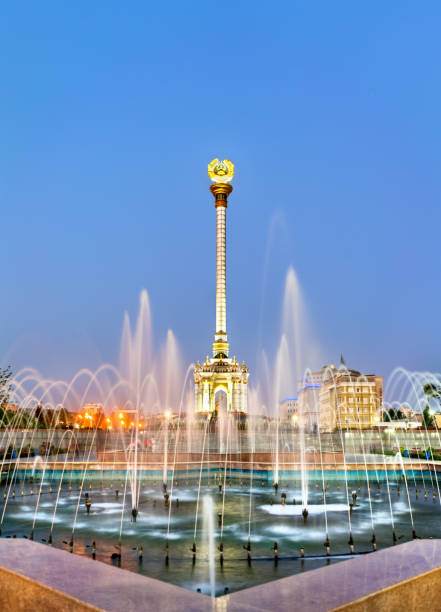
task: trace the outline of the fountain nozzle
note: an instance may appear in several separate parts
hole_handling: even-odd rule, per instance
[[[247,545],[243,547],[247,552],[247,556],[248,564],[252,563],[251,562],[251,542],[249,537],[248,540]]]
[[[308,515],[309,513],[306,507],[304,507],[302,511],[302,514],[304,522],[305,524],[307,521]]]

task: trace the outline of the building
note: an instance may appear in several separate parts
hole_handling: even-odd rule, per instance
[[[207,357],[202,366],[198,361],[194,371],[195,397],[195,412],[208,414],[223,411],[238,413],[247,413],[247,387],[249,372],[244,361],[242,365],[237,362],[235,357],[229,358],[229,345],[227,336],[226,313],[226,211],[228,203],[228,197],[233,189],[230,183],[234,174],[234,165],[228,160],[220,161],[216,158],[208,165],[208,174],[213,183],[209,188],[215,198],[216,220],[216,327],[213,346],[212,358]]]
[[[280,402],[279,411],[279,417],[281,421],[290,421],[294,424],[298,424],[298,417],[299,413],[298,406],[298,398],[286,398]]]
[[[345,366],[343,358],[339,368],[332,366],[327,368],[323,384],[319,392],[320,414],[320,427],[321,431],[331,432],[338,428],[347,429],[369,429],[382,420],[383,400],[383,378],[372,374],[364,375],[357,371],[349,369]]]
[[[77,413],[75,420],[75,428],[87,428],[100,427],[103,421],[104,417],[104,412],[102,404],[88,403],[83,406],[80,412]]]
[[[299,381],[298,397],[299,407],[299,412],[306,431],[310,432],[314,432],[318,430],[320,419],[320,399],[319,394],[328,368],[325,365],[322,369],[315,371],[309,371],[305,377]]]
[[[1,407],[6,411],[7,411],[15,413],[19,411],[19,406],[16,404],[10,403],[6,403]]]
[[[400,411],[404,416],[407,420],[412,420],[415,414],[414,410],[407,404],[402,404],[399,409]]]

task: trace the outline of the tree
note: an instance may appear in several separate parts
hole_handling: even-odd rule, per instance
[[[0,368],[0,406],[4,411],[9,401],[9,396],[12,389],[12,384],[11,380],[12,376],[12,370],[10,365],[4,369]]]
[[[440,385],[436,385],[432,383],[428,383],[423,386],[423,390],[425,395],[428,400],[433,399],[437,400],[439,404],[440,402],[441,404],[441,387]]]
[[[432,427],[433,425],[433,416],[431,413],[430,406],[428,405],[427,404],[423,412],[423,426],[428,427]]]
[[[35,409],[34,416],[35,421],[38,429],[45,429],[46,427],[45,419],[44,410],[43,406],[40,404],[38,404]]]
[[[72,424],[72,416],[65,407],[61,407],[58,414],[58,421],[57,425],[61,427],[62,428],[66,428]]]
[[[383,419],[385,422],[389,422],[395,420],[402,420],[406,418],[404,414],[398,409],[390,408],[389,410],[385,410],[383,414]]]

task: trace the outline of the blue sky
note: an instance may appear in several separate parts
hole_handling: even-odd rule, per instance
[[[254,368],[259,338],[271,349],[278,339],[284,275],[290,263],[296,270],[311,324],[320,340],[323,362],[335,361],[342,351],[349,366],[387,376],[395,366],[441,371],[440,195],[441,5],[437,2],[254,2],[237,0],[214,5],[206,2],[41,2],[3,3],[0,12],[0,117],[0,196],[2,239],[2,299],[0,303],[0,361],[18,368],[31,364],[48,375],[68,377],[78,368],[116,360],[124,309],[135,315],[140,289],[149,291],[157,341],[173,328],[187,362],[205,356],[211,344],[214,322],[214,211],[205,166],[214,157],[229,157],[237,167],[228,214],[228,261],[229,333],[234,352]]]

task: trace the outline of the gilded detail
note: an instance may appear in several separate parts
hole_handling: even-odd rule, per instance
[[[208,174],[211,180],[216,183],[227,183],[231,181],[234,175],[234,165],[231,161],[226,159],[222,161],[216,158],[208,164]]]

